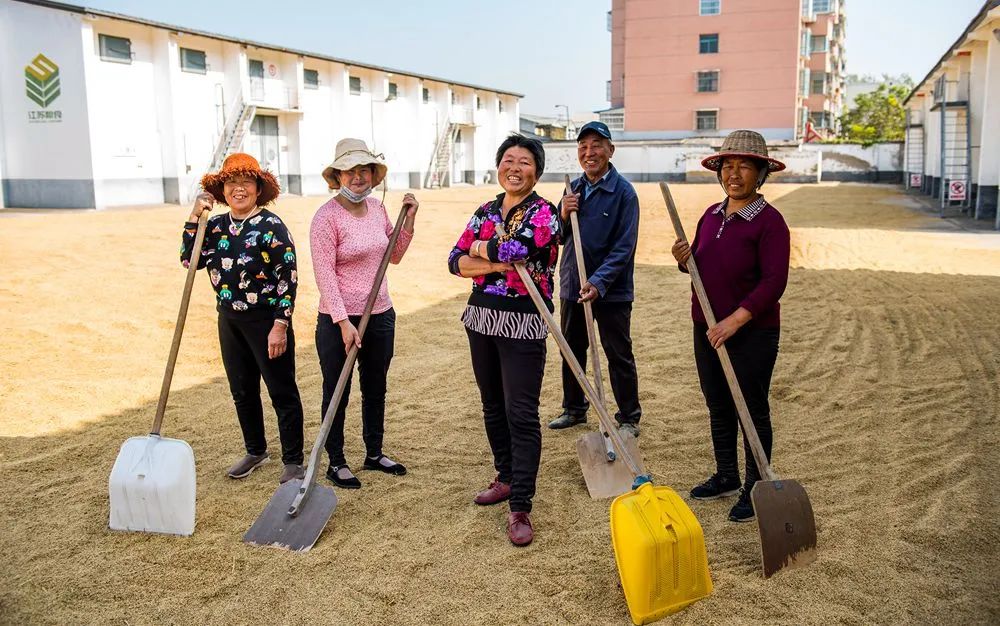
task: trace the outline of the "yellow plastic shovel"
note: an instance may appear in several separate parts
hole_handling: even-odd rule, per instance
[[[651,476],[645,472],[632,456],[596,391],[587,379],[554,318],[528,274],[522,261],[513,265],[556,341],[562,354],[588,399],[597,411],[600,420],[620,458],[635,476],[631,491],[617,497],[612,503],[610,511],[611,536],[621,582],[632,621],[637,625],[653,622],[709,595],[713,588],[709,571],[703,531],[697,519],[681,498],[670,487],[652,485]],[[497,225],[497,232],[504,236],[503,226]]]

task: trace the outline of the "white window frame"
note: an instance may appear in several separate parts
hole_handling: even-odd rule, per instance
[[[132,49],[130,38],[107,34],[102,33],[98,33],[98,50],[100,59],[104,61],[125,64],[132,64],[134,57],[134,53]],[[110,56],[106,53],[110,48],[107,44],[112,39],[126,42],[128,46],[128,57]]]
[[[699,0],[699,16],[709,16],[720,15],[722,6],[722,0]],[[715,12],[706,12],[706,6],[709,2],[711,5],[716,7]]]
[[[714,69],[710,70],[700,70],[696,71],[696,93],[717,93],[720,91],[721,73],[719,69]],[[701,89],[702,83],[702,74],[710,75],[708,74],[714,74],[714,83],[715,89],[709,89],[703,90]]]
[[[319,75],[319,71],[314,69],[308,68],[303,68],[303,85],[304,89],[318,89],[320,82]],[[307,72],[314,74],[316,79],[314,83],[310,82],[306,79]]]
[[[719,33],[699,33],[699,54],[718,54],[720,45],[720,37]],[[702,51],[702,44],[706,42],[702,39],[705,37],[712,37],[715,37],[714,43],[715,43],[715,51]]]
[[[209,68],[207,60],[207,53],[204,51],[183,47],[179,47],[179,62],[181,71],[188,73],[206,75]],[[188,60],[190,55],[185,53],[192,53],[201,54],[203,59],[203,67],[201,68],[193,67],[185,65],[186,60]]]
[[[719,108],[710,108],[708,109],[698,109],[694,111],[694,131],[717,131],[719,128]],[[699,113],[714,113],[715,123],[715,128],[699,128]]]

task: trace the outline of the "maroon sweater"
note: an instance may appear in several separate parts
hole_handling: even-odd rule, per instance
[[[699,221],[692,247],[694,257],[717,321],[725,318],[741,306],[751,312],[752,318],[747,327],[780,327],[780,298],[786,287],[789,269],[790,239],[788,227],[779,211],[761,198],[757,201],[725,219],[726,201],[710,206]],[[707,323],[694,293],[692,293],[692,317],[695,322]]]

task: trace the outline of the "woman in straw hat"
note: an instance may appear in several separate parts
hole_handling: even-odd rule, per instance
[[[448,263],[452,274],[473,279],[472,291],[462,318],[469,341],[474,375],[479,388],[487,438],[493,454],[496,478],[473,499],[476,504],[486,506],[509,500],[508,538],[516,547],[531,544],[534,535],[530,517],[541,453],[541,437],[538,406],[546,358],[547,327],[512,263],[523,261],[530,277],[550,309],[561,228],[558,210],[533,190],[544,170],[545,153],[540,141],[512,133],[499,147],[496,154],[497,176],[504,192],[478,207],[450,253]]]
[[[255,158],[247,154],[238,153],[228,156],[218,173],[205,175],[201,181],[204,192],[197,197],[184,229],[181,256],[182,264],[188,266],[199,216],[216,202],[229,206],[229,212],[210,217],[198,268],[207,268],[217,299],[218,329],[223,361],[244,439],[246,455],[229,468],[227,475],[235,479],[244,478],[269,459],[260,393],[260,378],[264,380],[277,415],[284,467],[279,481],[283,483],[303,475],[303,412],[295,377],[294,350],[295,344],[292,322],[297,283],[295,247],[291,235],[279,217],[266,208],[279,195],[280,187],[272,173],[262,169]]]
[[[366,449],[363,468],[395,475],[405,475],[406,468],[383,453],[386,384],[394,345],[395,315],[389,295],[387,281],[384,277],[362,342],[357,327],[394,227],[381,201],[369,195],[384,179],[388,171],[382,156],[373,154],[363,140],[347,138],[338,142],[333,163],[322,172],[330,188],[339,192],[318,209],[312,221],[310,236],[314,271],[320,295],[316,342],[323,378],[322,416],[326,413],[351,345],[359,346],[358,364],[362,398],[362,434]],[[352,489],[361,488],[361,482],[352,472],[344,456],[344,423],[350,388],[349,378],[325,446],[331,461],[326,477],[339,487]],[[407,216],[389,261],[399,264],[413,236],[415,216],[419,205],[413,194],[407,193],[402,200]]]
[[[755,427],[768,458],[771,454],[772,434],[768,396],[771,377],[778,351],[780,328],[780,298],[787,284],[790,248],[789,231],[781,214],[758,192],[770,173],[784,170],[784,164],[769,156],[764,138],[752,130],[736,130],[726,137],[719,152],[702,160],[703,167],[715,172],[728,198],[709,207],[699,220],[692,246],[678,239],[671,250],[683,273],[692,252],[718,323],[709,328],[697,299],[692,295],[695,361],[708,410],[717,472],[689,492],[694,499],[710,500],[740,494],[729,514],[731,522],[748,522],[755,518],[750,496],[752,487],[761,476],[744,437],[745,479],[741,484],[737,462],[738,415],[716,349],[725,342]]]

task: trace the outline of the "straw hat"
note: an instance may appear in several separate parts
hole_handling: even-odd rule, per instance
[[[348,170],[360,165],[374,165],[374,171],[372,187],[377,187],[386,176],[388,169],[382,154],[373,154],[362,139],[346,138],[338,142],[335,149],[335,158],[331,165],[323,170],[322,175],[327,182],[331,190],[336,190],[340,188],[339,171]]]
[[[768,156],[766,141],[761,134],[751,130],[735,130],[727,136],[718,152],[702,160],[703,167],[714,172],[718,172],[722,164],[723,158],[730,156],[755,158],[767,162],[769,172],[777,172],[785,169],[785,164]]]
[[[201,178],[201,187],[213,196],[218,203],[226,204],[223,189],[225,181],[237,176],[254,176],[258,182],[258,195],[256,203],[258,207],[263,207],[275,200],[280,192],[280,185],[274,175],[270,172],[261,168],[258,162],[253,156],[243,153],[234,153],[226,158],[220,171],[214,174],[207,174]]]

